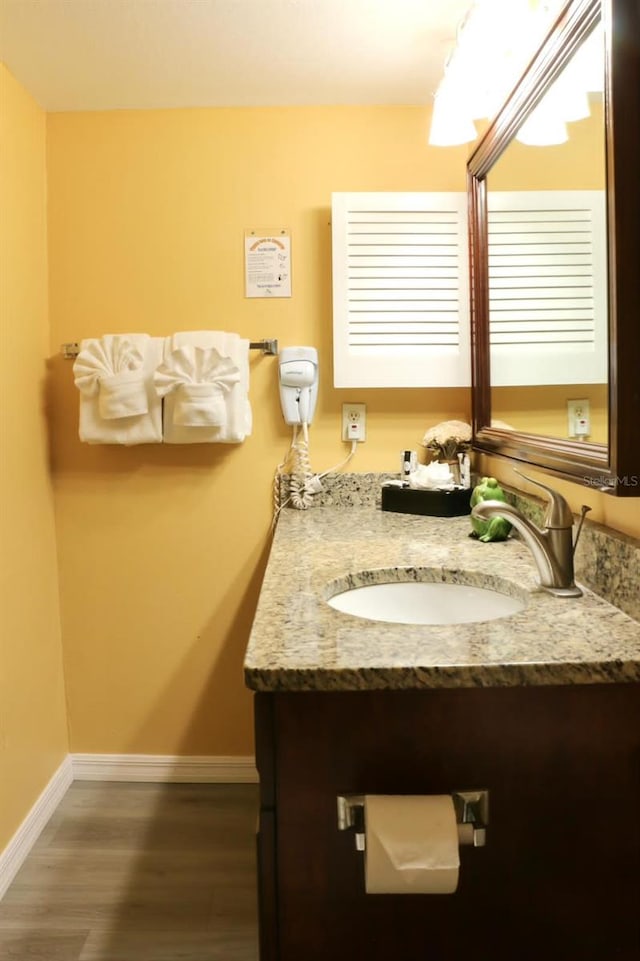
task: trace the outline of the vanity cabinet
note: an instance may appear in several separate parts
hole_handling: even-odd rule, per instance
[[[265,692],[255,693],[256,749],[261,798],[258,839],[261,961],[338,961],[342,959],[421,961],[539,961],[542,957],[582,961],[637,961],[640,956],[640,687],[636,682],[592,685],[356,691]],[[354,833],[337,828],[336,797],[341,794],[442,794],[457,790],[486,788],[490,791],[487,842],[483,848],[461,847],[460,885],[454,895],[366,895],[362,853],[356,851]]]

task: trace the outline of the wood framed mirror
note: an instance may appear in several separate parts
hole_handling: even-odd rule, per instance
[[[570,0],[520,80],[468,161],[474,449],[537,466],[557,475],[620,496],[640,496],[640,3],[636,0]],[[568,79],[599,60],[600,81],[583,83],[582,104],[587,96],[587,110],[563,102],[566,139],[553,146],[537,146],[539,120],[548,120],[569,89]]]

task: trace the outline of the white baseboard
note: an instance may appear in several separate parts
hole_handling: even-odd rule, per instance
[[[0,854],[0,901],[4,895],[38,837],[65,794],[72,782],[73,778],[71,758],[67,755],[27,815],[7,846]]]
[[[253,756],[183,756],[92,754],[69,754],[56,771],[5,849],[0,852],[0,901],[4,895],[38,837],[74,780],[103,781],[210,783],[258,783],[258,775]]]
[[[254,758],[250,756],[181,756],[118,754],[72,754],[71,759],[74,780],[150,782],[169,783],[173,782],[194,783],[257,783],[258,777]]]

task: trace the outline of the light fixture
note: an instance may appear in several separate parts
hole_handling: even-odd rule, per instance
[[[601,22],[586,39],[576,52],[564,71],[571,76],[572,83],[588,92],[603,93],[605,70],[604,56],[605,48],[603,26]]]
[[[459,110],[456,100],[450,96],[447,90],[443,89],[436,94],[434,100],[429,142],[433,146],[445,147],[464,144],[475,140],[477,136],[477,130],[470,116]]]
[[[537,108],[533,110],[517,132],[515,139],[528,146],[550,146],[565,143],[568,139],[568,134],[566,124],[562,118],[551,110],[545,110],[544,104],[540,104]]]
[[[546,146],[562,144],[568,140],[567,123],[584,119],[590,116],[588,91],[602,85],[604,69],[603,54],[605,48],[601,25],[586,40],[566,65],[558,78],[547,91],[544,97],[515,135],[516,140],[530,146]]]
[[[567,0],[475,0],[457,31],[456,44],[445,65],[444,76],[435,95],[429,141],[432,146],[447,146],[460,145],[476,139],[478,133],[472,121],[484,118],[492,119],[512,89]]]

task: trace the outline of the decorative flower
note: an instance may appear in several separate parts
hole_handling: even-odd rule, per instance
[[[472,429],[470,425],[464,422],[453,420],[440,423],[426,432],[422,441],[422,446],[435,452],[440,460],[453,460],[458,453],[469,449],[472,436]]]

